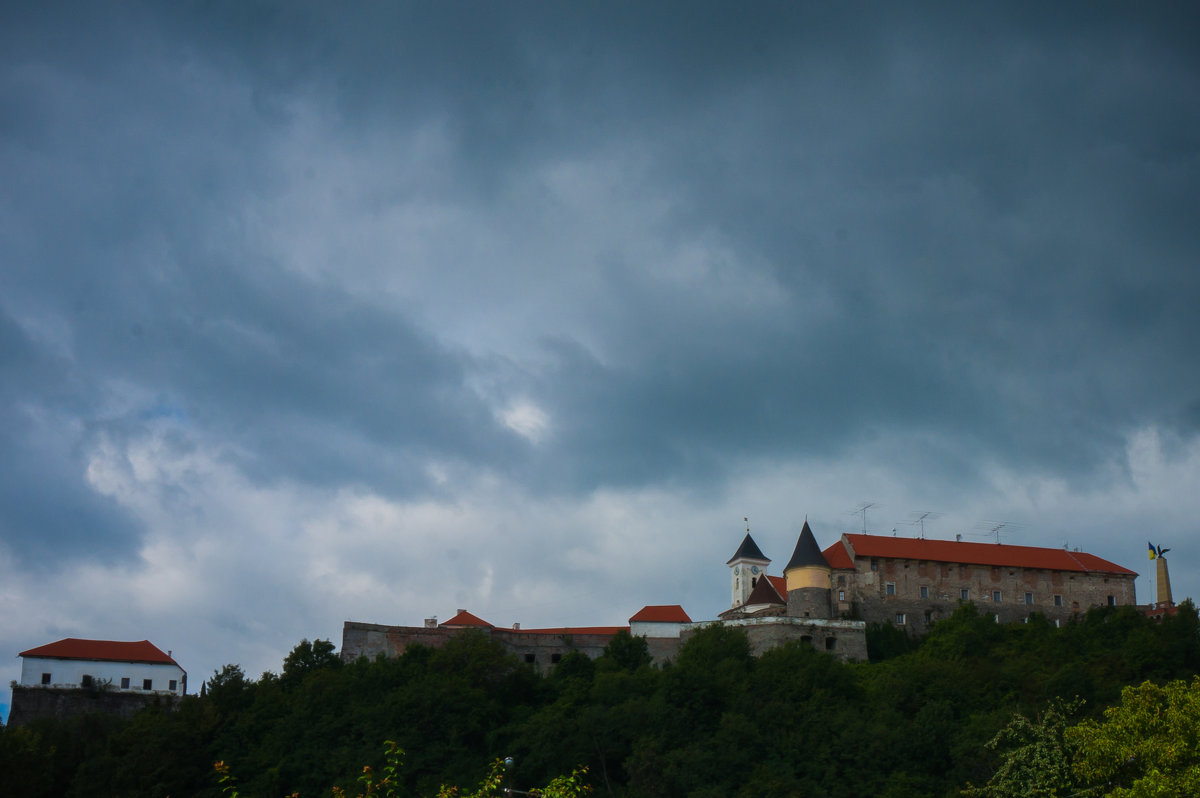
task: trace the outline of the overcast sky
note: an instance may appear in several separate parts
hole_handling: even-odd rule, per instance
[[[1169,547],[1176,598],[1200,594],[1200,269],[1200,29],[1188,5],[1026,4],[685,4],[371,3],[239,3],[4,4],[0,12],[0,678],[19,676],[18,651],[68,636],[149,640],[175,653],[195,688],[225,662],[275,672],[300,638],[339,639],[344,619],[408,625],[464,607],[498,625],[620,624],[644,604],[679,603],[697,620],[728,607],[728,559],[749,524],[778,572],[806,515],[823,547],[848,530],[917,535],[916,514],[927,510],[926,536],[984,540],[995,525],[1005,543],[1079,547],[1139,571],[1139,600],[1153,596],[1146,540]]]

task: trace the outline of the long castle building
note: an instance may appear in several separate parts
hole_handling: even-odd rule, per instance
[[[1135,605],[1135,572],[1088,553],[1049,548],[848,534],[822,551],[806,519],[782,577],[767,574],[771,562],[748,533],[726,565],[730,568],[731,604],[716,620],[693,622],[680,605],[646,606],[622,626],[533,629],[497,627],[462,609],[444,624],[429,618],[423,627],[389,626],[350,621],[344,624],[341,656],[346,660],[380,655],[399,656],[412,644],[437,647],[468,628],[487,634],[539,671],[551,668],[570,650],[594,657],[599,655],[614,635],[623,630],[645,638],[655,663],[668,662],[695,631],[714,622],[745,629],[755,655],[795,640],[844,660],[864,660],[867,656],[865,628],[868,622],[885,622],[919,635],[967,601],[992,614],[998,622],[1021,622],[1038,612],[1057,623],[1095,606]]]
[[[890,623],[916,633],[924,633],[934,622],[951,614],[960,604],[970,601],[1002,622],[1022,622],[1035,611],[1059,623],[1094,606],[1135,605],[1135,572],[1096,556],[1076,550],[843,533],[838,541],[821,552],[805,521],[800,542],[782,577],[766,576],[769,561],[748,534],[729,564],[732,570],[732,606],[721,618],[828,613],[827,617]],[[821,602],[828,588],[829,607]]]

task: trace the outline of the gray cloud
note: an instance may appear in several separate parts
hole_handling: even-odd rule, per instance
[[[1194,10],[1181,4],[1123,13],[1093,6],[762,6],[752,11],[720,4],[518,7],[472,4],[400,4],[335,12],[323,5],[13,7],[0,14],[0,542],[20,563],[50,571],[71,563],[150,569],[149,547],[220,537],[184,478],[152,475],[172,463],[217,462],[231,470],[202,495],[220,504],[221,487],[339,497],[361,493],[399,506],[474,507],[471,524],[488,515],[471,497],[500,483],[548,516],[558,507],[586,527],[598,496],[622,505],[660,490],[669,502],[726,511],[750,473],[834,474],[922,506],[928,497],[981,517],[1003,499],[1064,522],[1085,498],[1123,490],[1127,523],[1151,497],[1167,469],[1141,449],[1151,439],[1166,459],[1188,464],[1200,424],[1197,299],[1200,79]],[[544,521],[516,549],[543,552],[573,535]],[[496,535],[522,536],[511,507],[498,515]],[[858,491],[840,485],[819,493],[850,505]],[[690,530],[663,529],[663,539],[686,547]],[[814,506],[830,526],[846,507]],[[1159,513],[1148,523],[1178,527],[1178,517]]]

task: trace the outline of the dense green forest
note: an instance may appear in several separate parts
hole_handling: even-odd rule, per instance
[[[741,631],[713,625],[695,634],[671,664],[652,668],[642,639],[619,635],[598,660],[568,654],[550,675],[539,675],[481,634],[462,634],[440,649],[412,648],[403,657],[342,664],[329,641],[300,642],[276,673],[250,680],[233,664],[212,676],[201,696],[187,697],[176,711],[148,709],[128,721],[94,716],[0,731],[0,794],[16,796],[221,796],[212,763],[223,760],[243,796],[328,796],[333,785],[353,790],[364,765],[382,766],[384,740],[395,741],[405,753],[398,776],[401,795],[434,795],[441,784],[478,785],[495,758],[514,757],[511,785],[524,788],[584,766],[597,796],[952,796],[973,784],[977,795],[1005,795],[1004,780],[1029,784],[1028,753],[1105,738],[1105,709],[1122,702],[1122,689],[1151,681],[1143,690],[1200,674],[1200,626],[1194,606],[1185,602],[1177,615],[1155,624],[1130,607],[1096,609],[1059,629],[1038,616],[1022,625],[1000,625],[968,604],[918,641],[887,625],[869,629],[870,663],[845,664],[802,645],[790,645],[754,658]],[[1088,775],[1059,770],[1055,789],[1077,788]],[[1091,776],[1114,784],[1134,774],[1127,773]],[[1127,704],[1143,694],[1126,691]],[[1010,794],[1036,794],[1026,786]]]

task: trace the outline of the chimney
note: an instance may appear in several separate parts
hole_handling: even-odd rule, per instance
[[[437,628],[437,620],[436,616],[425,618],[424,623],[425,628]]]
[[[519,622],[514,622],[513,627],[511,627],[515,630],[519,630],[520,626]]]

